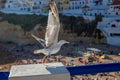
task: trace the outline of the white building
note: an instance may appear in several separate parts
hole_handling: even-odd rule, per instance
[[[72,16],[70,15],[77,16],[81,16],[82,14],[82,7],[86,5],[87,3],[88,5],[88,0],[70,0],[69,2],[70,8],[69,6],[69,10],[64,10],[63,13],[65,15],[69,15]]]
[[[33,3],[32,0],[7,0],[7,2],[5,4],[5,9],[13,11],[24,11],[31,12],[32,11],[32,7]]]
[[[120,0],[114,0],[110,6],[109,10],[108,11],[108,15],[111,16],[120,16]]]
[[[51,0],[7,0],[5,4],[5,8],[1,11],[5,13],[10,13],[23,14],[33,14],[40,13],[38,14],[42,13],[43,8],[49,5],[49,1]]]
[[[106,16],[107,13],[109,8],[109,4],[112,2],[109,0],[89,0],[88,4],[86,4],[86,5],[82,7],[83,12],[82,10],[83,13],[81,14],[88,16],[96,16],[97,15]],[[86,7],[85,6],[89,6],[89,9],[86,10]],[[85,9],[86,11],[84,11]]]
[[[70,9],[78,9],[82,8],[86,3],[87,5],[87,0],[70,0],[70,4],[69,2],[70,6]]]
[[[80,16],[95,17],[96,15],[100,15],[104,17],[106,17],[118,15],[120,14],[120,6],[119,2],[120,2],[119,0],[70,0],[69,2],[70,8],[69,6],[69,10],[65,10],[64,9],[63,14],[68,15]],[[6,2],[4,10],[2,10],[2,12],[7,13],[13,13],[26,14],[30,13],[28,14],[40,14],[44,11],[46,7],[48,7],[51,0],[7,0],[7,2]]]
[[[97,28],[101,30],[105,36],[107,40],[108,45],[109,44],[116,45],[120,46],[120,17],[115,17],[117,18],[103,18],[103,21],[98,23],[98,24]]]
[[[101,30],[105,36],[107,40],[108,45],[109,44],[116,45],[120,46],[120,0],[113,0],[113,1],[109,6],[109,8],[107,12],[107,15],[104,17],[102,22],[99,22],[97,28]]]
[[[97,15],[100,15],[104,17],[112,16],[116,16],[117,13],[119,16],[120,12],[120,9],[119,11],[120,7],[119,0],[70,0],[69,5],[70,3],[70,7],[69,10],[63,12],[65,13],[63,14],[67,13],[65,14],[77,15],[81,16],[94,17]],[[115,10],[112,10],[113,9]]]
[[[44,8],[48,6],[50,1],[51,0],[34,0],[33,11],[35,13],[42,13],[43,10],[44,12]]]
[[[31,14],[32,12],[33,1],[31,0],[7,0],[5,4],[5,8],[2,10],[1,11],[5,13],[10,13],[23,14]]]

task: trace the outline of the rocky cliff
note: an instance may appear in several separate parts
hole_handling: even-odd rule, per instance
[[[46,28],[47,22],[47,16],[39,15],[41,16],[35,15],[23,15],[7,14],[2,14],[1,12],[0,17],[1,15],[0,22],[0,41],[10,41],[18,43],[30,43],[37,42],[36,40],[31,37],[31,33],[43,39],[44,39],[45,35]],[[60,41],[62,39],[72,42],[76,42],[74,41],[80,42],[97,43],[101,42],[101,38],[102,40],[103,43],[104,41],[104,37],[102,38],[103,34],[101,37],[101,32],[96,30],[96,26],[97,22],[96,21],[88,22],[87,22],[81,17],[66,16],[60,15],[61,28],[60,30],[59,37]],[[97,21],[97,18],[96,19]]]
[[[31,37],[31,33],[43,39],[44,39],[46,28],[47,27],[43,27],[39,25],[36,25],[33,30],[24,32],[24,31],[21,27],[21,26],[8,23],[7,21],[3,21],[1,22],[0,23],[0,41],[7,42],[5,41],[10,41],[18,43],[27,43],[36,42],[36,40],[35,40]],[[59,39],[65,39],[71,41],[69,40],[73,40],[70,38],[77,36],[74,34],[68,34],[66,30],[65,32],[61,27],[59,38],[60,37]]]
[[[28,43],[32,41],[30,40],[32,40],[30,36],[31,32],[25,32],[21,27],[21,26],[8,23],[7,21],[4,21],[0,22],[0,41],[7,42],[5,41],[10,41],[18,43]],[[36,31],[36,33],[37,33],[37,32]]]
[[[5,41],[10,41],[18,43],[31,43],[38,42],[33,38],[31,37],[31,33],[43,39],[44,39],[45,35],[46,27],[43,27],[39,25],[36,25],[33,30],[25,32],[24,31],[19,25],[17,25],[11,24],[6,21],[2,21],[1,23],[0,21],[0,41],[7,42]],[[76,33],[72,33],[71,31],[67,30],[63,30],[63,28],[61,24],[60,34],[59,32],[59,37],[60,41],[62,39],[72,42],[76,41],[77,42],[81,42],[79,41],[83,42],[87,42],[89,43],[99,41],[97,40],[96,39],[91,37],[92,38],[88,37],[78,37]]]

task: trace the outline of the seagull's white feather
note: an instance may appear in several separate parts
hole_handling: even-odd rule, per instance
[[[32,34],[31,33],[32,37],[33,37],[38,41],[39,41],[45,42],[46,41],[42,39],[37,37],[38,36],[36,36]]]
[[[46,42],[45,43],[47,47],[49,47],[53,45],[56,45],[58,41],[58,35],[60,27],[60,23],[58,19],[58,15],[57,17],[55,13],[52,12],[54,11],[49,11],[48,24],[46,29],[45,40]]]
[[[56,54],[60,49],[63,44],[68,43],[70,43],[64,40],[62,40],[58,42],[55,46],[48,48],[36,50],[35,49],[34,54],[37,54],[42,53],[47,56],[52,54]]]
[[[49,11],[48,22],[47,29],[46,27],[45,39],[45,43],[44,43],[46,47],[47,48],[36,50],[35,49],[34,54],[37,54],[42,53],[47,56],[51,54],[56,54],[60,49],[63,44],[68,43],[70,43],[64,40],[62,40],[58,42],[58,37],[60,28],[60,24],[58,12],[57,7],[55,3],[52,3],[50,6],[52,11]],[[32,35],[35,39],[39,41],[43,39],[41,39],[37,38],[36,36]]]

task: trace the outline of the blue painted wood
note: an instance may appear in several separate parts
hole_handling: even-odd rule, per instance
[[[90,65],[80,66],[76,66],[72,67],[74,66],[69,67],[65,67],[67,68],[71,75],[72,76],[76,75],[89,74],[101,73],[106,72],[119,72],[120,70],[120,63],[109,63],[107,64],[98,64]],[[7,72],[0,72],[0,80],[8,80],[8,77],[10,72],[9,71]]]
[[[8,77],[10,72],[8,71],[6,72],[0,72],[0,80],[8,80]]]
[[[107,72],[119,72],[120,70],[120,63],[109,63],[107,64],[98,64],[90,65],[80,66],[76,66],[72,67],[74,66],[70,67],[67,67],[68,71],[70,72],[71,76],[77,75],[88,74],[93,74]]]

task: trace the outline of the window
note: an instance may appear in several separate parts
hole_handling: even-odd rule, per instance
[[[70,6],[69,9],[72,9]]]
[[[111,27],[116,27],[116,25],[114,24],[112,24]]]
[[[88,4],[88,1],[86,1],[86,4]]]
[[[92,13],[90,13],[90,16],[92,16]]]
[[[20,9],[23,10],[23,8]]]
[[[114,33],[109,34],[112,36],[120,36],[120,34]]]
[[[95,17],[97,15],[95,12]]]
[[[66,3],[67,4],[69,4],[68,0]]]
[[[61,7],[61,10],[63,10],[63,7]]]
[[[74,3],[77,4],[77,2]]]
[[[86,13],[83,14],[86,15]]]
[[[57,3],[60,5],[60,2]]]
[[[10,8],[10,5],[8,5],[8,8]]]
[[[9,1],[9,3],[12,3],[14,1]]]
[[[84,5],[84,2],[83,3]]]
[[[28,8],[28,11],[30,11],[30,8]]]
[[[74,5],[74,2],[71,3]]]
[[[118,15],[118,12],[116,12],[116,15]]]
[[[41,2],[38,3],[41,4]]]

